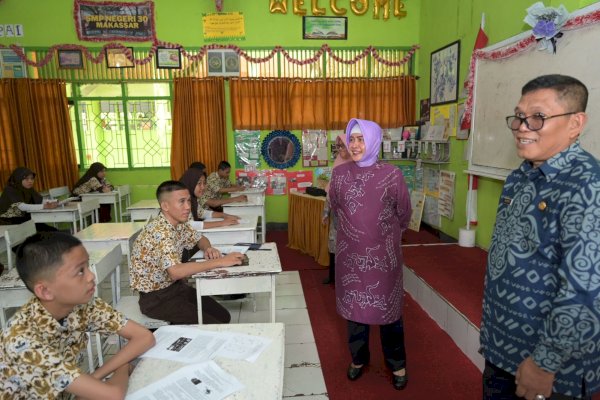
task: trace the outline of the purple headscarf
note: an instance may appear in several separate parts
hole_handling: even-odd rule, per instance
[[[357,165],[361,167],[367,167],[372,165],[377,161],[381,147],[382,137],[382,129],[378,124],[372,121],[353,118],[349,122],[346,129],[346,143],[349,150],[350,146],[349,145],[352,130],[357,124],[363,135],[365,146],[366,147],[365,152],[361,160],[356,162]]]

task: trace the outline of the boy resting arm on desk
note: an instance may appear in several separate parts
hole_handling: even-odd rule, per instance
[[[63,392],[90,399],[123,399],[126,393],[129,371],[129,362],[154,345],[155,341],[151,332],[133,321],[126,320],[124,316],[99,298],[93,298],[95,290],[94,275],[89,268],[89,256],[79,240],[71,235],[55,232],[42,232],[29,237],[18,250],[17,267],[20,277],[34,296],[10,320],[6,329],[1,333],[0,356],[0,398],[23,399],[54,399],[62,397]],[[129,340],[127,345],[101,367],[91,374],[84,374],[79,367],[87,341],[86,332],[115,333]],[[101,381],[112,372],[112,378]]]

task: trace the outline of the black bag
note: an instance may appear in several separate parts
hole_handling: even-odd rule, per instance
[[[306,188],[306,193],[313,196],[321,196],[325,197],[327,194],[325,190],[317,187],[312,186]]]

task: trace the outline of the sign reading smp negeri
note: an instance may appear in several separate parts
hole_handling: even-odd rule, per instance
[[[85,41],[111,41],[115,40],[130,41],[154,41],[155,37],[154,10],[154,3],[150,1],[137,3],[119,2],[97,2],[74,0],[74,13],[76,26],[79,39]]]

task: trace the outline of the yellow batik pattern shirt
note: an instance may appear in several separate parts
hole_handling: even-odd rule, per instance
[[[204,204],[209,199],[222,199],[222,194],[218,192],[220,189],[225,188],[231,187],[232,185],[228,178],[220,178],[217,172],[212,172],[208,177],[205,191],[201,198],[201,202]]]
[[[82,374],[80,367],[87,342],[86,332],[96,332],[104,334],[115,334],[126,325],[126,318],[101,299],[95,298],[86,304],[78,305],[62,321],[57,321],[43,306],[35,296],[27,302],[10,320],[6,329],[0,333],[0,399],[13,399],[41,400],[69,398],[69,394],[63,392],[70,384]]]
[[[132,289],[146,293],[166,288],[173,283],[166,269],[173,265],[181,263],[183,249],[192,249],[202,237],[201,233],[193,229],[188,222],[173,226],[160,212],[159,215],[144,227],[135,242],[132,250],[131,259],[130,280]]]

